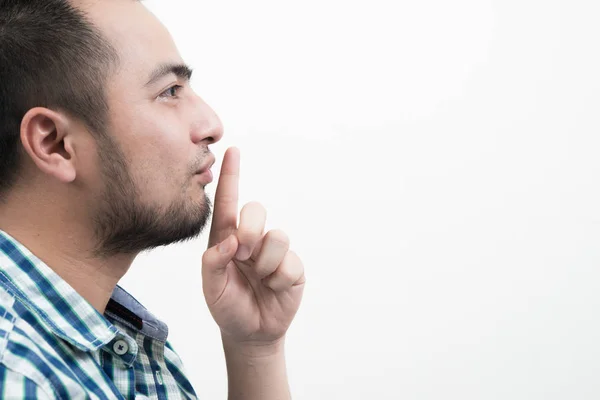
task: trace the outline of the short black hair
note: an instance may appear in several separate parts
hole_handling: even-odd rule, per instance
[[[20,139],[20,127],[24,115],[33,107],[44,107],[65,113],[80,120],[99,138],[105,137],[109,110],[105,88],[109,75],[118,65],[118,52],[87,17],[85,13],[66,0],[0,0],[0,200],[4,197],[17,181],[24,154]]]

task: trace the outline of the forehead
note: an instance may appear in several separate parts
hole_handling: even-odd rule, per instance
[[[120,61],[120,70],[117,74],[142,81],[148,78],[148,74],[159,64],[171,62],[176,63],[182,60],[175,44],[170,34],[166,28],[147,8],[142,2],[135,0],[77,0],[77,6],[84,10],[92,21],[115,48],[119,55]]]

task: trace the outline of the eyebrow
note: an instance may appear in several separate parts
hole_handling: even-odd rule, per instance
[[[179,63],[165,63],[160,65],[151,73],[149,81],[148,81],[145,86],[149,86],[155,83],[162,78],[170,74],[174,74],[179,78],[188,81],[191,79],[192,73],[193,71],[188,65]]]

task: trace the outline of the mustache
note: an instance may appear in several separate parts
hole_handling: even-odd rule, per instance
[[[203,167],[206,161],[206,158],[210,156],[211,154],[210,150],[208,148],[204,148],[200,154],[196,156],[189,171],[191,175],[195,175],[198,171],[199,169]]]

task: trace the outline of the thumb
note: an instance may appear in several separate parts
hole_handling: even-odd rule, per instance
[[[203,255],[202,260],[202,269],[203,285],[206,290],[210,286],[222,290],[222,286],[226,284],[226,266],[233,258],[237,252],[238,244],[237,238],[233,233],[220,243],[207,249]]]

